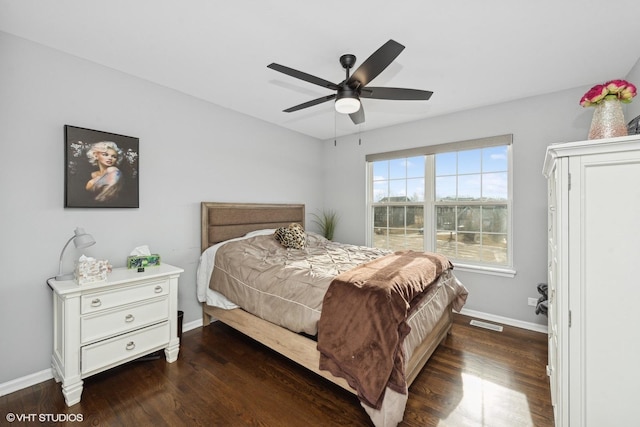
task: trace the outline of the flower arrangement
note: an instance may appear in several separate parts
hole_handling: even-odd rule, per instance
[[[616,99],[624,103],[630,103],[637,93],[636,86],[624,80],[612,80],[602,84],[600,84],[593,87],[581,98],[580,103],[583,107],[595,106],[604,100],[611,100]]]

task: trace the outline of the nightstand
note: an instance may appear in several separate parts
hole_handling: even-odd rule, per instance
[[[177,360],[179,349],[179,340],[177,334],[177,311],[178,279],[183,269],[166,264],[162,264],[138,273],[136,269],[117,268],[112,271],[105,282],[83,285],[78,285],[74,280],[60,281],[50,278],[47,282],[53,291],[53,326],[54,330],[52,362],[52,373],[57,382],[62,382],[62,391],[68,407],[80,402],[84,378],[164,348],[167,363]]]

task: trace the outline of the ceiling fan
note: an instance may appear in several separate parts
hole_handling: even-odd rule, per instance
[[[285,66],[274,63],[269,64],[268,68],[311,83],[336,91],[336,93],[303,103],[283,110],[285,112],[292,112],[313,106],[335,99],[335,108],[339,113],[348,114],[355,125],[365,122],[364,111],[359,98],[383,99],[388,100],[429,100],[433,92],[414,89],[383,87],[365,87],[370,82],[392,63],[405,47],[393,40],[389,40],[364,61],[350,76],[349,71],[355,65],[356,57],[350,53],[340,56],[340,63],[346,72],[346,78],[341,83],[336,84],[323,79]]]

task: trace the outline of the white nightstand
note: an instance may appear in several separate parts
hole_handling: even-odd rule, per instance
[[[82,379],[139,357],[164,348],[166,360],[170,363],[178,359],[179,341],[177,334],[177,311],[178,279],[183,269],[166,264],[148,268],[143,273],[134,269],[116,268],[109,274],[106,282],[95,284],[79,285],[73,280],[65,281],[47,280],[54,292],[53,307],[53,321],[54,333],[52,363],[52,371],[57,382],[62,381],[62,390],[68,407],[80,402],[83,385]]]

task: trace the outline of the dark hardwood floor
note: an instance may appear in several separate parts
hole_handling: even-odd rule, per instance
[[[0,397],[0,425],[6,425],[6,414],[45,414],[51,421],[57,414],[73,414],[71,421],[59,423],[34,421],[32,425],[157,426],[370,426],[370,421],[354,395],[309,372],[221,323],[183,333],[179,360],[169,365],[163,359],[130,363],[86,379],[81,402],[69,408],[65,405],[59,385],[52,380]],[[545,373],[547,342],[547,335],[506,326],[501,333],[470,326],[468,316],[456,315],[452,332],[434,354],[412,386],[402,426],[467,426],[544,427],[553,425],[548,379]],[[11,425],[31,425],[17,420]],[[81,417],[82,423],[72,420]]]

